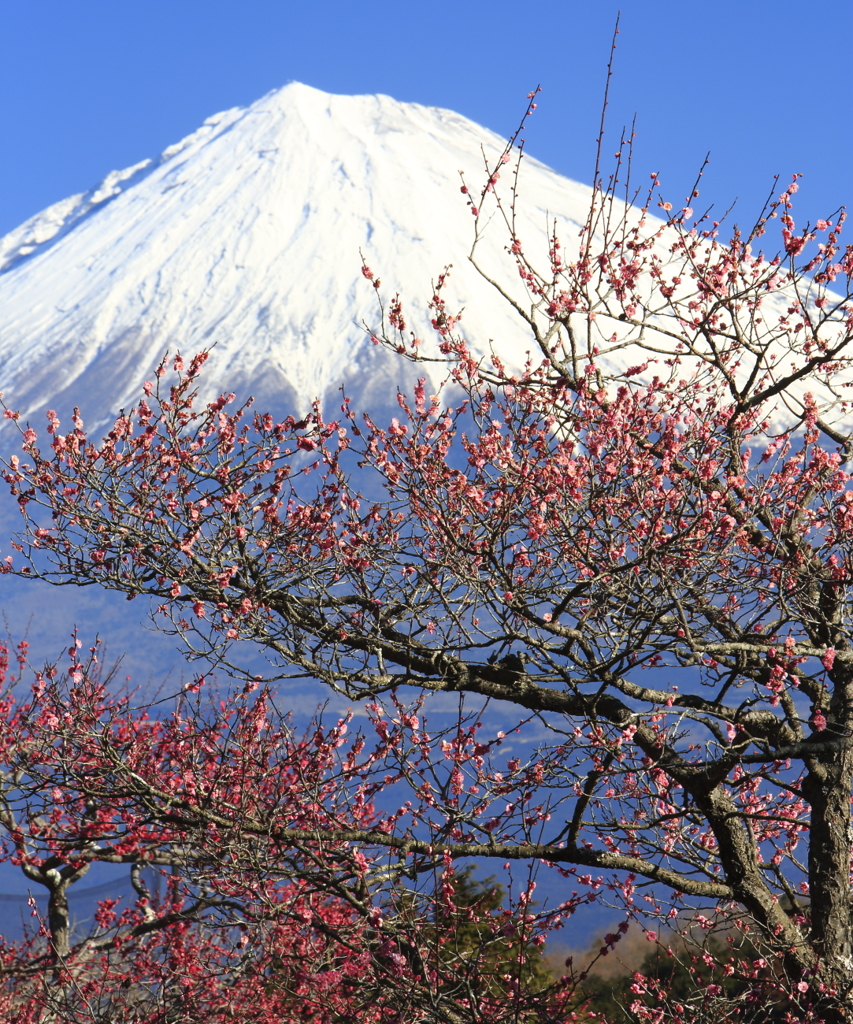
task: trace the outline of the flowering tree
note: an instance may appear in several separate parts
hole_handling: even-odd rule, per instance
[[[141,400],[99,441],[87,435],[77,413],[67,433],[50,411],[45,447],[30,426],[23,431],[24,462],[14,458],[5,473],[26,523],[6,569],[59,583],[90,583],[153,599],[156,619],[197,653],[231,664],[234,639],[251,639],[287,677],[311,677],[368,706],[381,730],[383,701],[396,702],[396,783],[408,787],[413,808],[370,821],[312,820],[312,834],[348,859],[384,849],[401,867],[419,859],[543,862],[585,892],[600,893],[603,877],[655,941],[661,924],[693,914],[700,927],[746,926],[762,957],[751,966],[753,1004],[764,984],[783,990],[791,1020],[849,1021],[853,1010],[851,927],[851,791],[853,787],[853,654],[850,601],[853,489],[848,490],[852,248],[840,246],[843,213],[797,230],[793,215],[796,180],[769,204],[751,232],[720,240],[720,224],[692,213],[698,190],[677,210],[660,196],[657,175],[635,206],[617,199],[618,177],[597,184],[577,247],[564,248],[555,226],[544,267],[528,255],[497,180],[518,151],[510,143],[477,198],[462,183],[480,232],[490,206],[504,225],[521,292],[494,285],[530,330],[532,354],[523,368],[475,357],[439,279],[433,298],[435,350],[409,330],[399,298],[387,305],[373,339],[412,360],[441,359],[449,365],[446,391],[430,396],[422,379],[387,427],[343,404],[340,418],[275,419],[234,405],[231,394],[200,405],[195,392],[205,355],[163,364]],[[550,739],[525,756],[496,763],[496,747],[463,727],[437,741],[403,702],[409,689],[480,697],[512,705]],[[243,835],[254,812],[213,795],[204,805],[226,835]],[[300,830],[281,827],[277,840],[294,882],[308,876]],[[739,1018],[722,985],[710,984],[696,996],[708,1019]],[[769,259],[756,249],[775,218],[782,225],[780,255]],[[634,1014],[656,1021],[664,1011],[643,1002],[640,980]],[[416,765],[446,765],[446,778]]]
[[[569,900],[559,910],[534,914],[527,889],[509,903],[454,872],[447,856],[389,853],[385,839],[399,834],[399,819],[431,820],[434,802],[409,800],[396,813],[382,814],[373,797],[394,788],[389,768],[438,778],[453,769],[431,763],[432,750],[414,718],[403,711],[394,723],[372,707],[369,733],[349,737],[346,719],[325,730],[317,722],[301,737],[274,712],[269,692],[248,686],[218,708],[187,697],[157,719],[125,698],[110,697],[99,675],[96,645],[86,654],[75,640],[65,673],[50,665],[24,687],[26,643],[18,649],[19,677],[9,670],[7,650],[0,650],[2,721],[0,736],[2,857],[20,868],[33,887],[49,894],[44,917],[32,898],[34,925],[22,941],[0,943],[0,1004],[8,1021],[231,1021],[252,1022],[554,1021],[567,1019],[574,1001],[571,984],[553,984],[540,954],[544,938],[585,896]],[[74,887],[96,863],[127,870],[136,898],[128,905],[117,898],[101,900],[89,927],[73,926]],[[164,876],[159,891],[149,883],[152,870]],[[471,746],[471,738],[457,737],[460,754]]]

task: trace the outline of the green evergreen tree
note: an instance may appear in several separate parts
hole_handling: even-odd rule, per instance
[[[644,1019],[643,1010],[666,1007],[671,1011],[666,1019],[689,1019],[695,1024],[729,1024],[779,1024],[796,1018],[795,1009],[776,987],[772,963],[764,958],[746,932],[725,935],[712,934],[693,944],[682,944],[679,949],[656,943],[646,955],[638,971],[619,977],[604,978],[592,971],[582,987],[587,999],[585,1007],[608,1024],[633,1024]]]

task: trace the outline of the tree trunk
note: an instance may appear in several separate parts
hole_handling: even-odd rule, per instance
[[[835,1017],[827,1006],[826,1023],[853,1020],[853,943],[851,933],[850,863],[851,855],[851,788],[853,784],[853,750],[843,748],[812,760],[801,789],[811,808],[811,829],[808,858],[812,944],[820,961],[819,977],[824,984],[836,990],[838,1001],[844,1008]]]

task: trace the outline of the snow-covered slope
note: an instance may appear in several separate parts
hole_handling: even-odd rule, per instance
[[[377,320],[376,294],[360,273],[360,249],[388,288],[404,293],[411,320],[425,322],[431,282],[448,262],[455,263],[449,296],[466,310],[465,333],[484,349],[493,337],[504,347],[528,346],[516,318],[465,261],[473,238],[473,219],[460,193],[458,171],[465,171],[472,185],[483,181],[483,154],[493,161],[504,147],[503,139],[450,111],[397,102],[385,96],[335,96],[293,83],[248,106],[220,113],[158,158],[109,175],[99,187],[52,206],[0,240],[0,387],[7,402],[38,422],[45,407],[55,407],[63,420],[75,404],[91,426],[133,399],[166,348],[187,354],[215,344],[208,377],[213,389],[255,394],[262,406],[304,406],[317,395],[331,402],[341,381],[359,402],[392,398],[406,367],[369,343],[361,324]],[[523,179],[525,238],[545,237],[547,214],[582,222],[591,192],[529,159]],[[488,264],[515,271],[503,253],[507,232],[494,224],[481,251]]]

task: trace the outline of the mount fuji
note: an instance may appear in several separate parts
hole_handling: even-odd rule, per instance
[[[362,275],[360,252],[384,281],[383,293],[401,292],[411,324],[426,331],[431,282],[451,262],[449,306],[465,309],[465,335],[484,353],[491,340],[520,360],[529,343],[515,315],[467,261],[475,226],[460,190],[459,170],[474,188],[484,180],[484,160],[495,163],[505,140],[450,111],[399,102],[385,96],[334,96],[294,82],[254,103],[210,117],[199,129],[155,158],[109,174],[97,187],[51,206],[0,240],[0,388],[8,405],[37,422],[49,405],[64,419],[76,404],[91,428],[133,401],[166,349],[187,354],[214,346],[205,379],[212,390],[255,395],[259,408],[305,408],[316,396],[332,402],[341,383],[359,404],[389,401],[406,368],[370,342],[363,326],[378,321],[377,296]],[[580,224],[586,217],[592,190],[564,178],[532,159],[526,159],[522,178],[524,238],[545,253],[548,219]],[[505,253],[507,230],[496,222],[478,245],[479,258],[509,287],[518,288],[517,272]]]
[[[211,390],[254,396],[260,410],[302,410],[317,396],[334,409],[342,382],[356,409],[391,404],[396,386],[408,386],[407,365],[373,345],[363,327],[378,322],[377,296],[361,273],[361,253],[381,279],[385,296],[400,290],[411,326],[426,333],[431,283],[449,262],[454,264],[447,295],[450,309],[464,308],[463,330],[474,351],[485,355],[492,341],[502,354],[519,363],[531,341],[515,314],[466,260],[474,237],[474,221],[460,189],[459,170],[474,189],[485,179],[484,159],[493,167],[505,140],[450,111],[399,102],[384,96],[334,96],[293,83],[248,106],[220,113],[158,157],[109,174],[96,188],[55,204],[0,239],[0,383],[6,404],[39,425],[48,406],[66,423],[72,406],[79,406],[89,428],[96,428],[133,401],[167,349],[187,355],[214,346],[204,374]],[[53,653],[75,623],[85,639],[105,632],[113,650],[125,653],[121,673],[152,688],[180,678],[186,669],[168,637],[152,631],[139,639],[139,608],[105,592],[62,587],[46,598],[40,583],[4,577],[1,610],[11,636],[27,636],[38,652]],[[531,254],[548,254],[548,227],[556,220],[565,240],[585,222],[593,192],[526,156],[521,177],[517,232]],[[521,299],[525,296],[513,260],[506,255],[507,231],[499,220],[487,225],[478,247],[479,260],[494,279]],[[9,919],[25,911],[28,885],[6,865],[0,868],[0,901]],[[288,689],[289,708],[308,717],[317,706],[317,686],[308,680]],[[93,888],[77,905],[91,909],[100,891]]]
[[[474,237],[474,219],[460,191],[459,170],[474,190],[485,180],[484,157],[492,165],[504,149],[505,140],[450,111],[402,103],[385,96],[335,96],[292,83],[246,107],[220,112],[158,157],[109,174],[95,189],[63,199],[0,239],[0,385],[6,404],[39,427],[49,407],[67,424],[71,408],[79,406],[88,428],[98,430],[122,407],[132,404],[167,349],[188,355],[212,346],[204,377],[211,391],[234,391],[241,400],[254,393],[259,410],[303,410],[317,396],[336,409],[342,382],[357,409],[390,405],[397,386],[410,384],[411,367],[371,343],[363,324],[377,324],[377,294],[361,273],[361,253],[383,282],[383,295],[401,291],[411,326],[430,334],[427,312],[433,281],[449,262],[454,264],[447,293],[450,308],[465,307],[465,335],[485,353],[491,340],[521,357],[529,342],[516,317],[466,260]],[[97,633],[107,638],[106,664],[121,652],[121,675],[151,691],[180,687],[188,669],[169,636],[139,630],[140,607],[105,591],[61,587],[47,593],[38,582],[4,577],[0,608],[11,636],[27,636],[39,657],[53,655],[74,625],[89,643]],[[548,217],[583,223],[592,192],[525,157],[522,230],[546,255]],[[494,223],[480,243],[480,257],[501,282],[523,294],[502,223]],[[29,913],[26,882],[8,866],[0,867],[0,901],[9,919]],[[308,681],[288,688],[288,708],[308,719],[318,705],[317,685]],[[78,895],[75,913],[91,914],[98,888]],[[135,898],[110,877],[109,893]],[[10,529],[19,513],[7,503]]]

